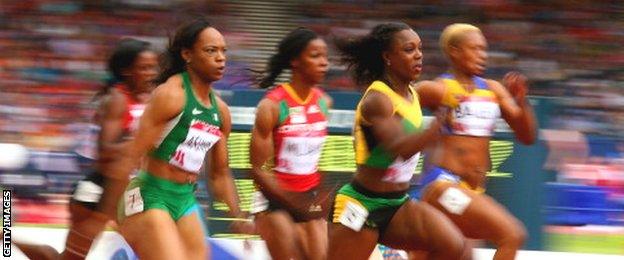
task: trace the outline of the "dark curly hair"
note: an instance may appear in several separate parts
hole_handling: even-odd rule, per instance
[[[157,78],[155,83],[162,84],[170,77],[186,70],[186,63],[181,54],[183,49],[191,49],[197,40],[200,33],[207,28],[213,27],[209,21],[202,17],[193,20],[183,25],[176,31],[175,36],[171,39],[168,47],[161,60],[161,72]]]
[[[394,34],[400,31],[411,29],[411,27],[403,23],[385,23],[375,26],[368,35],[354,38],[335,38],[334,43],[339,51],[340,59],[340,63],[347,65],[348,69],[352,72],[352,76],[358,85],[367,85],[374,81],[379,79],[383,76],[384,70],[384,62],[381,54],[388,49],[391,43]]]
[[[281,40],[278,46],[277,53],[270,57],[267,66],[266,75],[259,80],[259,88],[267,88],[273,85],[276,79],[284,69],[290,68],[290,61],[299,56],[306,47],[310,41],[319,38],[317,34],[311,30],[306,28],[301,27],[292,31]]]

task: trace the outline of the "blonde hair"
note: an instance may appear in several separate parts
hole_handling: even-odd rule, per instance
[[[455,23],[446,27],[441,34],[439,43],[440,47],[446,56],[448,56],[451,46],[455,45],[463,35],[469,32],[475,32],[482,33],[480,29],[474,25],[463,23]]]

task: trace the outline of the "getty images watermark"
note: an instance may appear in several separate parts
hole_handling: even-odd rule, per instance
[[[11,223],[11,190],[3,190],[3,204],[2,202],[3,210],[2,217],[3,223],[3,257],[11,257],[11,229],[10,231]]]

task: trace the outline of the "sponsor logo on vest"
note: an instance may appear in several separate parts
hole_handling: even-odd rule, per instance
[[[198,115],[202,113],[204,111],[199,110],[196,108],[195,107],[192,111],[193,116],[194,115]]]
[[[296,106],[298,107],[293,107],[289,108],[289,113],[290,123],[295,124],[300,124],[305,123],[307,122],[307,118],[305,112],[305,108],[302,106]]]
[[[322,211],[322,207],[319,205],[310,205],[308,211],[311,212],[320,212]]]
[[[318,113],[320,112],[320,108],[316,105],[311,105],[308,109],[307,113],[310,114]]]

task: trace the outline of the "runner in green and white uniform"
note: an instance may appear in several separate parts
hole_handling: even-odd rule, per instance
[[[167,60],[157,81],[161,83],[155,91],[141,119],[138,130],[123,159],[113,171],[125,176],[146,155],[145,165],[137,177],[131,181],[123,195],[118,212],[121,233],[141,259],[207,259],[209,251],[206,245],[203,221],[194,194],[196,180],[201,169],[207,169],[209,189],[216,197],[227,204],[231,217],[240,216],[234,182],[228,167],[227,141],[231,128],[230,108],[213,92],[212,83],[222,78],[224,73],[226,44],[222,35],[205,20],[199,19],[179,28],[167,52]]]
[[[148,171],[142,170],[137,177],[130,182],[124,197],[124,207],[119,209],[119,218],[122,219],[133,214],[151,209],[161,209],[168,212],[175,221],[194,212],[199,208],[194,195],[196,177],[190,174],[198,174],[204,162],[205,155],[223,136],[221,119],[218,106],[206,107],[198,101],[193,92],[188,73],[184,72],[180,74],[183,80],[186,103],[181,113],[167,123],[163,137],[154,150],[148,155],[150,159],[164,161],[189,173],[187,181],[182,183],[155,176]],[[210,91],[209,98],[211,104],[217,104],[214,92]]]

